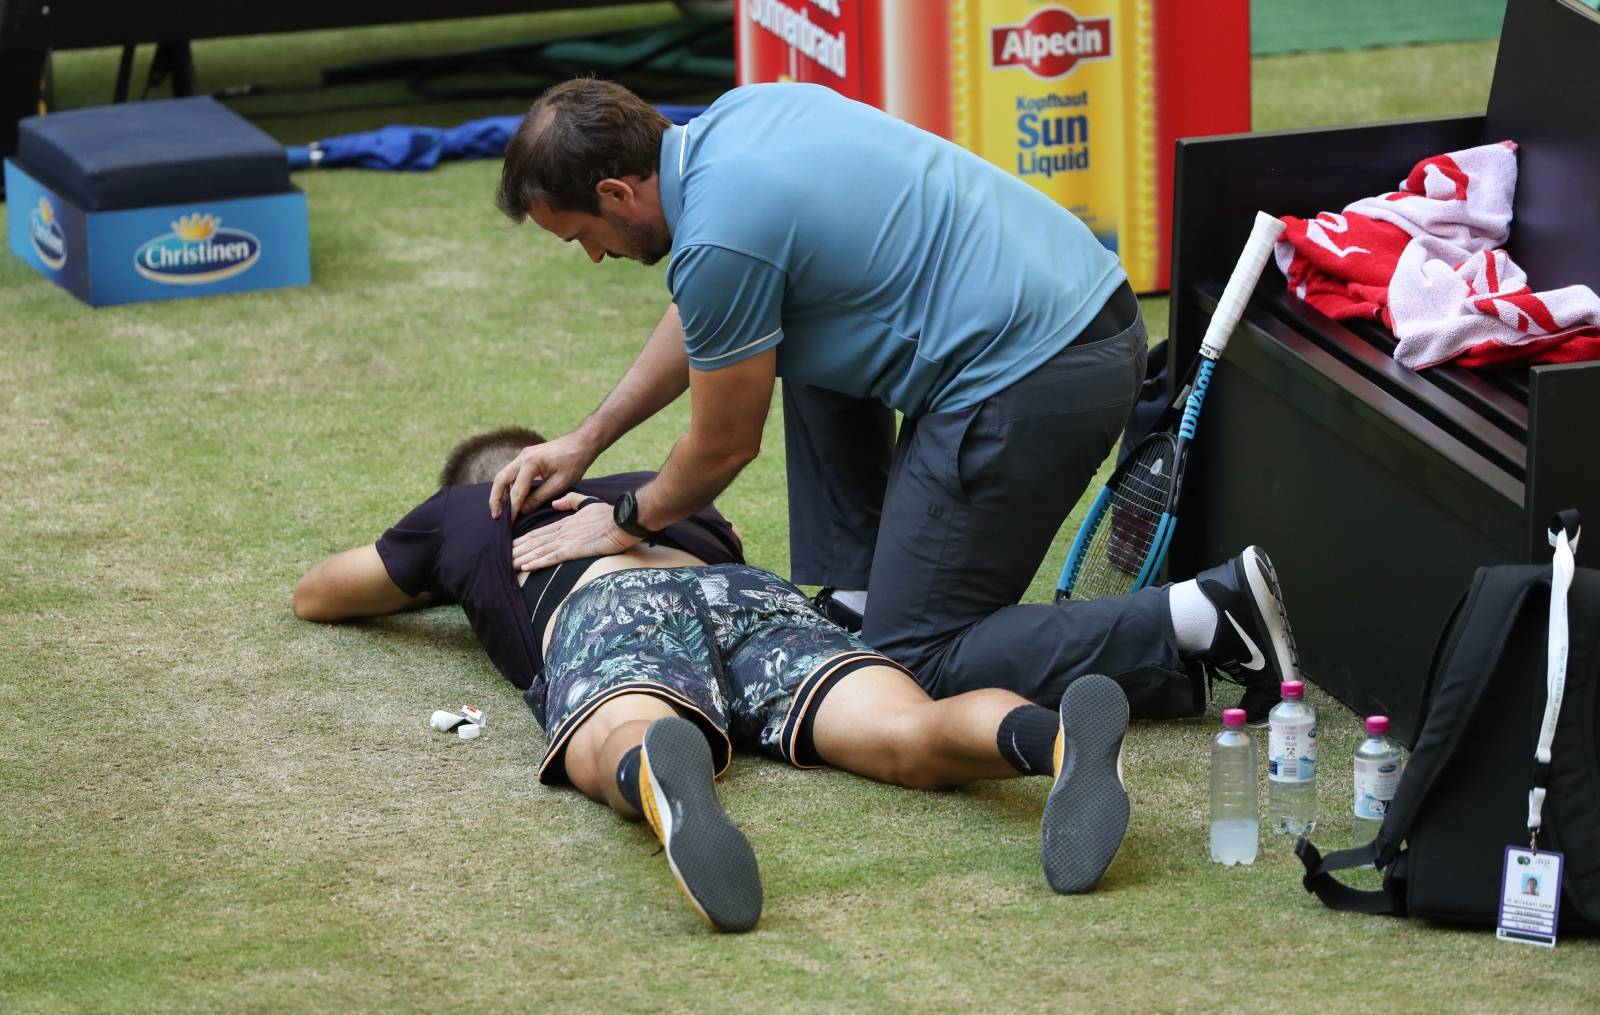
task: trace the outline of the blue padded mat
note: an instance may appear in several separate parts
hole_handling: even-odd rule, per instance
[[[72,110],[21,120],[16,161],[36,178],[89,212],[283,193],[291,188],[284,148],[271,137],[207,95],[190,98],[137,102]]]

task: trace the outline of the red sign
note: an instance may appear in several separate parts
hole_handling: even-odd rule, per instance
[[[742,81],[752,80],[749,70],[759,68],[753,79],[823,83],[852,98],[865,99],[862,60],[862,0],[744,0],[737,11],[737,41]]]
[[[1035,76],[1046,79],[1058,78],[1070,72],[1080,60],[1103,59],[1112,56],[1111,17],[1081,20],[1071,11],[1061,8],[1046,8],[1038,11],[1023,24],[998,26],[991,29],[991,67],[1023,66]]]

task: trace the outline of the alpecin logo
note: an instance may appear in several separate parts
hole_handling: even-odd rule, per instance
[[[29,232],[32,245],[36,254],[46,267],[53,271],[60,271],[67,259],[66,238],[49,198],[41,194],[35,207],[29,217]]]
[[[1067,75],[1080,61],[1106,59],[1112,56],[1112,19],[1108,17],[1081,20],[1071,11],[1057,6],[1038,10],[1023,24],[991,27],[991,68],[1023,67],[1038,78],[1053,79]]]
[[[241,230],[220,228],[221,219],[208,213],[194,212],[171,223],[172,231],[147,241],[136,250],[134,257],[135,267],[140,275],[157,283],[185,285],[213,282],[240,274],[257,262],[261,249],[259,238]]]

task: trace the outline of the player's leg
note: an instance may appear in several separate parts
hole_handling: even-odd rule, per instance
[[[740,933],[755,927],[763,907],[763,892],[757,860],[749,841],[723,810],[714,790],[714,766],[708,742],[697,726],[680,716],[658,719],[645,730],[639,749],[636,780],[644,815],[662,845],[677,884],[698,914],[715,930]]]
[[[675,880],[697,913],[718,931],[750,930],[760,917],[763,893],[753,849],[722,808],[714,790],[714,779],[727,766],[731,752],[721,686],[707,645],[689,570],[646,569],[608,574],[580,588],[563,604],[546,658],[547,683],[541,700],[549,703],[548,750],[539,774],[543,782],[572,781],[580,790],[629,819],[644,817],[660,841]]]
[[[870,656],[828,688],[809,718],[812,744],[819,761],[869,778],[910,788],[942,789],[978,780],[1054,774],[1053,752],[1058,726],[1055,714],[1003,689],[984,689],[936,702],[901,668]],[[1002,724],[1015,712],[1017,729],[1001,733]],[[1002,747],[1011,747],[1009,758]]]
[[[914,788],[942,788],[980,779],[1046,774],[1054,779],[1041,822],[1041,863],[1051,886],[1061,893],[1091,890],[1113,859],[1126,832],[1130,808],[1122,780],[1121,745],[1128,723],[1128,705],[1117,684],[1103,676],[1091,675],[1073,684],[1054,713],[1005,690],[984,689],[941,700],[933,700],[900,668],[875,664],[850,671],[824,692],[810,719],[810,740],[820,761],[869,777]]]
[[[647,693],[625,693],[612,698],[594,710],[574,731],[566,748],[565,761],[566,774],[576,788],[592,799],[605,804],[625,820],[636,821],[644,818],[638,780],[638,759],[645,732],[655,720],[680,714],[666,699]]]
[[[701,571],[727,686],[729,728],[738,746],[779,756],[802,768],[831,764],[887,782],[923,788],[941,788],[969,781],[1027,773],[1050,774],[1057,721],[1053,713],[1004,690],[981,690],[944,703],[931,700],[906,669],[867,647],[860,638],[825,620],[797,588],[770,573],[742,565],[726,565]],[[1008,764],[998,744],[1002,723],[1010,713],[1034,719],[1020,740],[1035,745],[1030,764]],[[820,756],[826,734],[829,754]],[[831,717],[819,728],[818,716]]]
[[[649,694],[624,694],[599,706],[574,734],[566,749],[566,771],[577,788],[629,820],[645,819],[663,845],[674,878],[695,911],[713,928],[727,933],[748,930],[758,921],[762,904],[762,891],[756,859],[747,839],[722,810],[714,789],[716,767],[704,733],[664,700]]]
[[[1127,704],[1116,684],[1103,677],[1086,677],[1064,696],[1057,712],[1041,708],[1006,690],[983,689],[939,702],[929,698],[907,671],[820,616],[793,586],[757,569],[731,565],[704,571],[707,599],[714,599],[713,626],[727,679],[730,728],[737,743],[784,758],[800,768],[829,763],[866,776],[911,787],[938,788],[979,779],[1033,774],[1055,778],[1044,821],[1044,869],[1058,891],[1083,891],[1093,886],[1116,852],[1127,825],[1127,801],[1119,775],[1119,747],[1127,722]]]

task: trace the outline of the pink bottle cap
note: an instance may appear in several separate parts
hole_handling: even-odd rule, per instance
[[[1304,694],[1304,685],[1302,681],[1296,680],[1282,682],[1280,686],[1281,694],[1284,699],[1293,700],[1299,700],[1303,698]]]
[[[1224,728],[1233,729],[1243,728],[1246,724],[1246,710],[1239,708],[1230,708],[1224,710],[1222,714]]]
[[[1390,727],[1390,721],[1387,716],[1377,715],[1367,717],[1365,723],[1368,734],[1373,736],[1377,736],[1386,734]]]

